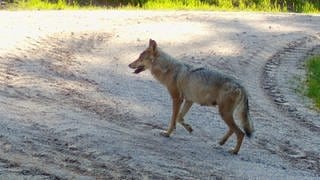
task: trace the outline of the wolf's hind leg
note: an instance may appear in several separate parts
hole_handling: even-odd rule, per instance
[[[233,101],[229,100],[230,101],[225,101],[223,104],[219,105],[219,112],[222,118],[225,122],[228,125],[229,129],[228,133],[224,136],[220,142],[220,144],[223,144],[232,134],[233,131],[236,134],[237,138],[237,143],[234,149],[230,151],[232,154],[236,154],[239,152],[244,136],[244,134],[236,124],[233,117]]]
[[[187,99],[184,103],[184,104],[181,111],[178,116],[177,121],[179,123],[190,133],[194,130],[192,129],[191,125],[188,124],[184,122],[184,117],[186,114],[190,109],[193,104],[193,102],[191,101],[187,101]]]

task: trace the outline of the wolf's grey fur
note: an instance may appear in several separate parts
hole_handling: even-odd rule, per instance
[[[218,106],[220,115],[229,127],[229,130],[220,142],[221,145],[225,143],[230,136],[234,133],[237,135],[237,144],[232,153],[237,154],[240,148],[244,134],[235,123],[233,118],[235,110],[238,109],[243,128],[247,136],[250,137],[253,131],[253,126],[249,116],[249,109],[248,96],[245,89],[237,80],[232,77],[213,70],[202,67],[194,67],[188,64],[178,61],[157,47],[155,40],[149,40],[149,47],[141,53],[138,59],[130,64],[129,67],[135,69],[135,73],[139,73],[147,69],[150,69],[152,75],[161,83],[166,86],[171,96],[173,103],[173,112],[169,127],[167,131],[160,133],[164,136],[168,137],[175,128],[177,121],[190,132],[192,132],[192,128],[189,124],[185,123],[183,118],[194,102],[205,106]],[[183,102],[184,102],[182,109],[180,109]]]

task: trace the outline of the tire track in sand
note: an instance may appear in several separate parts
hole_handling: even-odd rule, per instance
[[[312,102],[301,94],[302,85],[305,78],[305,63],[308,58],[316,54],[320,54],[320,33],[313,36],[307,36],[291,42],[284,48],[280,50],[268,59],[263,69],[263,72],[261,78],[261,85],[265,92],[271,99],[273,103],[277,106],[279,110],[289,117],[290,120],[307,129],[317,136],[320,136],[320,129],[319,112],[312,109]],[[300,147],[290,143],[289,141],[279,142],[279,149],[274,152],[278,153],[285,159],[289,160],[293,166],[302,169],[311,170],[320,176],[320,158],[317,152],[310,150],[303,149]]]
[[[88,53],[101,43],[108,40],[108,34],[85,33],[76,35],[72,34],[66,34],[52,35],[46,38],[38,40],[34,40],[30,39],[32,45],[26,49],[18,49],[18,53],[1,57],[0,71],[1,87],[0,94],[8,98],[8,108],[11,100],[37,103],[54,108],[56,106],[63,108],[78,108],[82,111],[98,115],[100,120],[109,122],[121,126],[119,130],[101,126],[101,128],[109,128],[117,133],[126,133],[120,129],[126,127],[132,127],[131,125],[123,122],[123,120],[130,118],[132,122],[137,121],[129,114],[122,114],[115,109],[115,103],[106,98],[101,92],[99,85],[93,80],[87,78],[81,62],[75,60],[74,53]],[[0,162],[7,164],[5,166],[11,174],[34,177],[57,179],[84,177],[100,177],[107,178],[121,177],[142,178],[141,174],[128,166],[126,162],[131,158],[119,155],[111,161],[106,162],[98,158],[94,152],[90,152],[77,143],[83,138],[91,138],[81,134],[75,135],[67,140],[64,136],[73,129],[57,130],[45,125],[41,125],[33,121],[31,116],[31,125],[25,125],[22,130],[18,130],[20,134],[14,140],[9,137],[3,136],[1,139],[2,148],[7,157],[1,157]],[[33,108],[32,107],[23,109],[28,114],[32,114]],[[44,163],[45,161],[46,165],[38,165]],[[146,172],[143,174],[152,174]],[[63,167],[62,171],[58,170]],[[11,127],[14,129],[18,127]]]
[[[317,139],[318,133],[299,123],[286,127],[289,116],[277,110],[277,106],[267,98],[260,85],[260,74],[267,59],[287,42],[303,35],[296,26],[304,26],[310,33],[315,18],[301,16],[281,15],[259,15],[231,13],[200,13],[184,12],[164,13],[144,12],[131,18],[118,19],[119,12],[109,19],[109,14],[102,12],[100,21],[87,22],[98,18],[79,13],[75,19],[72,12],[64,31],[68,32],[71,21],[83,28],[91,27],[95,24],[103,25],[96,31],[106,31],[112,27],[115,38],[108,45],[109,35],[93,32],[55,34],[40,40],[30,38],[27,42],[28,47],[17,49],[11,54],[1,55],[0,60],[1,105],[6,109],[0,109],[3,117],[2,126],[0,168],[7,167],[9,172],[21,176],[41,176],[45,178],[90,178],[141,179],[145,177],[152,179],[174,179],[223,178],[243,179],[265,177],[274,173],[278,178],[291,177],[317,177],[319,170],[316,148],[308,150],[311,140],[303,142],[304,138]],[[154,137],[159,130],[166,126],[170,111],[167,93],[146,76],[134,78],[127,73],[127,66],[123,66],[127,61],[117,57],[128,50],[137,53],[137,43],[145,48],[145,43],[137,42],[136,37],[143,39],[150,35],[155,35],[161,45],[171,47],[173,52],[202,49],[199,60],[233,75],[239,75],[240,79],[245,79],[252,95],[250,101],[257,126],[257,138],[252,140],[257,146],[245,143],[240,155],[235,157],[228,155],[225,151],[228,147],[218,147],[213,139],[225,131],[225,127],[218,115],[203,109],[198,109],[190,114],[197,130],[190,136],[183,131],[177,131],[173,138],[165,139]],[[100,59],[93,69],[87,67],[86,59],[78,60],[77,54],[90,54],[82,57],[104,58],[107,54],[111,63],[122,67],[118,69],[100,68]],[[182,20],[185,29],[179,28],[170,36],[161,33],[159,29],[171,26]],[[191,26],[194,22],[201,23],[199,34],[194,36],[192,29],[185,32],[185,37],[191,36],[183,41],[180,33]],[[220,55],[208,52],[213,46],[222,52],[219,62],[212,60]],[[230,44],[237,44],[234,52],[223,54]],[[189,51],[185,56],[188,62],[195,62],[196,58],[189,57],[195,52]],[[298,134],[302,136],[305,131],[307,136],[295,139],[295,128],[299,128]],[[286,21],[293,21],[292,29],[285,29]],[[103,76],[94,76],[90,70],[99,71]],[[152,106],[151,113],[144,111],[144,107]],[[278,74],[276,80],[281,80],[283,74]],[[282,127],[285,132],[276,134]],[[180,47],[174,42],[184,42]],[[111,54],[101,52],[111,49]],[[281,89],[281,82],[275,86]],[[270,29],[269,22],[276,30]],[[272,43],[281,40],[273,47]],[[60,18],[55,23],[61,24]],[[141,87],[141,93],[136,89]]]

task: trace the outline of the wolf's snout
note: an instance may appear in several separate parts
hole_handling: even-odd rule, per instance
[[[135,69],[134,73],[137,74],[145,70],[145,66],[141,65],[142,66],[138,66],[133,63],[132,63],[128,65],[130,68]]]

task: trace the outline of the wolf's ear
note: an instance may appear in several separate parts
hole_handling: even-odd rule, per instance
[[[157,48],[157,44],[155,40],[150,39],[149,42],[149,48],[154,52],[155,52]]]

